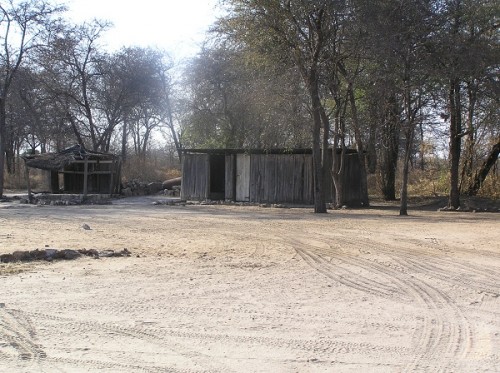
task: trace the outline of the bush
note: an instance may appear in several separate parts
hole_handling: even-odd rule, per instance
[[[149,182],[162,182],[169,179],[181,176],[180,166],[177,161],[172,162],[168,159],[154,157],[154,158],[143,159],[135,156],[130,156],[122,166],[122,181],[139,180]]]

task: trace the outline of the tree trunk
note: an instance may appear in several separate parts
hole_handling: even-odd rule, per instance
[[[477,86],[472,82],[468,82],[467,87],[468,102],[467,115],[467,130],[465,140],[464,149],[462,170],[460,184],[460,191],[463,191],[466,186],[470,186],[473,182],[474,176],[473,177],[475,142],[476,140],[474,124],[475,109],[477,98]]]
[[[179,138],[174,126],[172,110],[170,102],[170,99],[168,99],[167,102],[168,128],[169,127],[171,134],[173,140],[175,145],[180,165],[181,163],[182,165],[182,147],[180,143]]]
[[[408,216],[408,188],[409,168],[415,132],[415,123],[413,118],[411,112],[410,102],[408,101],[406,110],[407,112],[407,125],[405,145],[405,153],[403,166],[402,183],[400,195],[400,216]],[[410,99],[409,94],[406,100]]]
[[[474,179],[469,186],[467,191],[467,195],[472,196],[476,196],[480,189],[490,170],[496,163],[498,159],[500,152],[500,138],[494,146],[488,157],[483,164],[480,169],[476,174]]]
[[[313,69],[309,75],[309,90],[311,99],[313,123],[312,144],[313,171],[314,187],[314,213],[327,213],[324,189],[324,170],[322,162],[321,142],[321,129],[322,125],[321,116],[321,103],[319,94],[318,79],[316,73]]]
[[[420,165],[419,163],[420,169],[421,171],[425,171],[426,166],[425,159],[424,132],[424,128],[422,120],[419,125],[420,139]]]
[[[344,148],[341,134],[341,130],[342,126],[340,122],[343,120],[340,114],[340,108],[338,108],[335,117],[335,123],[332,155],[331,176],[333,184],[333,188],[335,189],[335,200],[333,201],[336,208],[343,206],[343,194],[344,194],[342,181],[343,177],[342,177],[344,166]],[[337,157],[337,149],[339,148],[343,149],[341,151],[340,157]]]
[[[122,164],[123,163],[125,163],[127,158],[127,140],[128,136],[127,129],[127,123],[125,120],[123,123],[122,132],[121,151]]]
[[[69,121],[70,121],[72,128],[74,134],[76,138],[78,143],[80,146],[84,146],[84,143],[79,131],[78,130],[77,125],[72,115],[68,112],[67,115]]]
[[[334,200],[335,207],[340,207],[345,204],[344,197],[344,185],[345,163],[345,157],[346,153],[345,148],[345,116],[347,108],[347,99],[343,100],[338,94],[335,97],[336,108],[335,117],[335,123],[333,147],[332,160],[331,175],[335,189],[335,202]],[[340,149],[340,156],[337,158],[337,149]]]
[[[397,148],[393,142],[390,149],[384,149],[384,154],[381,160],[380,164],[381,186],[381,190],[384,200],[388,201],[392,201],[396,200],[396,186],[395,188],[396,180],[397,156],[399,151],[395,149]]]
[[[382,145],[382,153],[380,161],[380,165],[381,179],[382,183],[381,188],[382,195],[385,200],[396,200],[396,189],[395,185],[396,181],[396,174],[399,150],[400,122],[397,106],[398,106],[396,98],[393,94],[388,103],[389,108],[385,114],[384,123],[382,127],[382,137],[381,141]]]
[[[366,164],[366,160],[363,143],[361,136],[361,131],[360,129],[354,92],[352,85],[353,84],[349,84],[348,92],[353,124],[355,134],[355,138],[359,161],[360,163],[360,178],[361,202],[364,207],[369,207],[368,185],[367,180]]]
[[[5,139],[6,119],[6,115],[5,100],[0,97],[0,198],[4,197],[3,196],[4,186],[5,160]]]
[[[369,132],[369,136],[367,148],[367,158],[366,156],[367,164],[367,170],[370,175],[376,173],[377,167],[377,152],[376,145],[377,121],[373,120],[370,124]],[[376,118],[373,115],[372,118]]]
[[[407,207],[408,203],[408,180],[409,172],[410,156],[411,148],[409,139],[407,138],[405,148],[405,154],[403,168],[402,183],[400,197],[400,209],[399,216],[408,216],[408,211]]]
[[[454,79],[450,83],[449,97],[450,125],[449,160],[450,164],[450,191],[448,205],[449,208],[458,209],[460,206],[459,173],[461,150],[461,143],[462,139],[461,134],[462,129],[461,112],[461,104],[460,83],[458,79]]]
[[[330,193],[330,196],[328,196],[328,200],[330,200],[332,193],[332,189],[327,187],[330,183],[327,184],[327,179],[331,177],[331,173],[329,168],[330,162],[330,156],[333,155],[330,151],[329,147],[330,127],[330,122],[323,105],[320,105],[322,125],[323,129],[322,134],[322,160],[321,160],[323,172],[323,179],[325,195],[325,202],[326,204],[327,194],[326,196],[327,189]],[[333,154],[335,151],[333,149]]]

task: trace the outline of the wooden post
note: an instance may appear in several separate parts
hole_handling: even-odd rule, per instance
[[[32,201],[31,187],[30,183],[29,174],[29,168],[25,159],[25,175],[27,187],[28,197],[28,202],[31,203]]]
[[[88,189],[88,159],[86,156],[84,164],[84,176],[83,193],[83,197],[85,198],[87,197]]]
[[[110,176],[109,187],[109,191],[110,197],[113,193],[114,180],[114,174],[116,167],[116,160],[113,159],[113,160],[110,166]]]
[[[116,195],[121,193],[121,188],[120,190],[121,184],[121,173],[122,161],[119,157],[118,159],[117,164],[117,171],[116,169],[117,174],[115,182],[116,183],[115,188]]]

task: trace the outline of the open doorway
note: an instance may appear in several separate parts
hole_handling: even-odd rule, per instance
[[[225,154],[211,154],[209,163],[210,165],[210,181],[209,198],[212,200],[225,200]]]

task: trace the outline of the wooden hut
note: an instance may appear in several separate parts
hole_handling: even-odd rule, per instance
[[[185,149],[183,155],[181,197],[187,200],[222,200],[261,203],[278,203],[305,204],[309,205],[314,203],[313,188],[313,174],[312,151],[308,149],[273,149],[269,150],[217,149]],[[361,206],[360,169],[359,159],[355,150],[349,150],[345,156],[344,189],[343,195],[345,203],[350,206]],[[331,178],[327,179],[325,185],[329,202],[334,200],[334,190]],[[340,157],[339,153],[335,151],[335,157]]]
[[[113,154],[90,151],[80,145],[76,145],[60,152],[29,155],[24,156],[26,168],[26,177],[28,185],[28,192],[31,196],[31,190],[29,182],[29,169],[34,168],[44,170],[49,173],[50,193],[57,193],[81,194],[85,196],[88,194],[110,194],[119,193],[120,183],[120,171],[121,165],[119,157]]]

